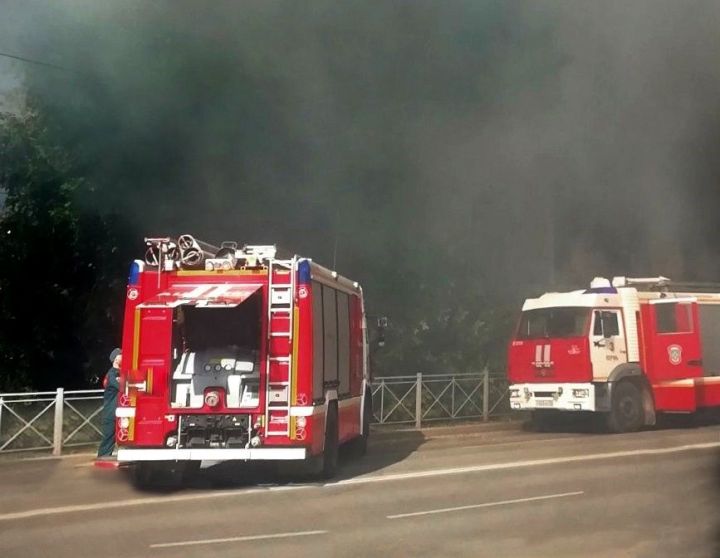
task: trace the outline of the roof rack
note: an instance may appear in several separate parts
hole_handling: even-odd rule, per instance
[[[630,286],[638,287],[642,286],[649,288],[661,287],[667,284],[671,281],[669,278],[663,276],[651,277],[640,277],[636,278],[620,276],[617,276],[612,278],[612,287],[632,287]]]
[[[698,293],[720,293],[720,283],[716,282],[670,282],[661,290],[675,292]]]
[[[669,278],[662,276],[656,277],[635,278],[625,277],[614,277],[612,281],[612,287],[634,287],[649,291],[676,292],[696,292],[700,293],[704,292],[711,293],[715,293],[720,292],[720,282],[703,282],[673,281]]]
[[[278,250],[275,245],[248,245],[238,248],[238,243],[233,241],[222,242],[220,247],[211,244],[197,239],[190,234],[184,234],[176,238],[170,237],[155,237],[145,238],[146,247],[145,263],[162,271],[169,271],[180,269],[230,270],[240,268],[248,268],[267,267],[269,263],[279,257]]]

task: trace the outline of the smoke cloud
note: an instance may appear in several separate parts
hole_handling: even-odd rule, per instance
[[[401,312],[445,282],[495,298],[522,298],[540,290],[587,283],[593,275],[661,274],[680,279],[712,279],[718,276],[717,224],[720,128],[719,3],[709,0],[682,2],[656,0],[585,2],[265,2],[101,2],[87,0],[3,2],[0,49],[61,66],[65,71],[18,63],[30,102],[49,110],[57,137],[75,146],[99,190],[87,206],[121,213],[143,234],[190,232],[211,241],[278,242],[362,281],[378,307]]]

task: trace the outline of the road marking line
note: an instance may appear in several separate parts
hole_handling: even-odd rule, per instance
[[[536,444],[551,442],[564,442],[571,443],[578,440],[587,439],[587,436],[577,435],[579,436],[571,435],[559,437],[536,438],[524,437],[519,439],[503,441],[494,441],[476,444],[466,444],[461,446],[435,447],[427,444],[438,438],[431,438],[426,440],[423,447],[430,451],[437,452],[445,450],[462,452],[462,450],[476,448],[484,448],[491,449],[504,446]],[[378,444],[370,447],[377,448],[381,445],[392,445],[390,444]],[[467,437],[463,435],[459,435],[454,439]],[[399,449],[395,451],[399,453],[403,450]],[[452,438],[452,436],[447,436],[447,438]],[[393,442],[393,446],[398,445]]]
[[[625,451],[562,457],[471,466],[453,468],[428,470],[405,473],[389,474],[366,477],[357,477],[323,485],[325,487],[341,486],[392,481],[481,472],[569,463],[626,457],[672,454],[688,451],[720,448],[720,442],[710,442],[665,448],[638,450],[629,450]]]
[[[117,501],[27,510],[19,512],[0,514],[0,521],[14,520],[61,514],[121,508],[132,506],[150,505],[228,497],[244,497],[249,494],[267,493],[273,491],[297,490],[318,487],[329,488],[401,480],[510,469],[626,457],[672,454],[688,451],[720,448],[720,442],[710,442],[655,449],[634,450],[543,459],[429,470],[353,478],[325,484],[283,485],[274,487],[233,490],[204,493],[130,499]]]
[[[152,544],[148,546],[151,548],[166,548],[184,546],[214,544],[232,542],[243,542],[260,540],[277,539],[327,534],[329,532],[321,529],[314,531],[291,532],[271,534],[212,539]]]
[[[473,509],[493,507],[514,504],[561,498],[583,495],[583,491],[572,492],[517,499],[493,502],[448,508],[437,509],[424,511],[391,515],[385,516],[389,519],[395,519],[429,515],[459,511]]]
[[[202,493],[198,494],[184,494],[173,496],[168,496],[141,498],[91,504],[86,504],[49,508],[35,509],[0,515],[0,521],[31,518],[35,517],[79,512],[92,511],[156,504],[163,504],[216,498],[245,496],[249,494],[264,493],[270,491],[286,491],[307,488],[313,485],[293,485],[291,486],[276,486],[268,488],[257,488],[253,489]]]

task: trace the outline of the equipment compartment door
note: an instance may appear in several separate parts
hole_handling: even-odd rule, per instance
[[[168,376],[170,360],[172,325],[172,308],[136,308],[136,310],[135,338],[133,352],[132,368],[130,372],[130,381],[145,382],[145,390],[130,390],[131,398],[136,398],[135,442],[140,445],[161,445],[164,441],[164,435],[162,418],[167,411],[168,399]]]
[[[702,376],[703,372],[701,354],[700,334],[698,324],[697,303],[690,299],[674,299],[667,298],[650,301],[652,330],[651,345],[651,354],[654,380],[667,381],[677,380]]]

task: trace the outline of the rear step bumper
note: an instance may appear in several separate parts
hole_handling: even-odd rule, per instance
[[[195,449],[139,449],[119,448],[117,458],[118,462],[165,461],[200,461],[204,460],[213,461],[240,460],[248,461],[255,460],[304,460],[307,456],[307,448],[266,448],[212,449],[201,448]]]

